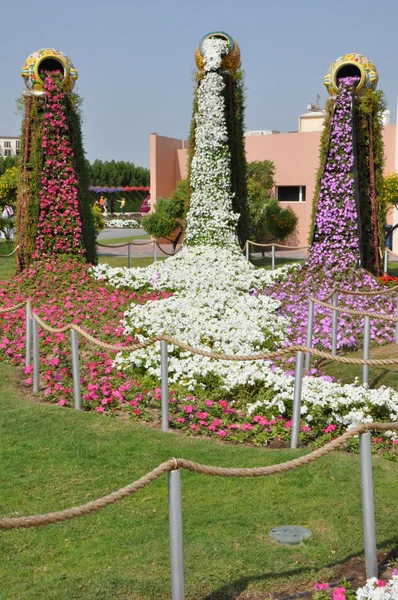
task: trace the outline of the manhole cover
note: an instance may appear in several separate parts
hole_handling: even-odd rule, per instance
[[[307,539],[311,537],[312,533],[309,529],[303,527],[295,526],[280,526],[271,530],[269,536],[281,544],[295,545],[300,544],[303,539]]]

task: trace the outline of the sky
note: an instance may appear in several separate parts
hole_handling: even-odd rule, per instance
[[[188,138],[193,96],[194,51],[201,38],[209,32],[220,30],[228,32],[239,44],[246,85],[246,129],[297,130],[297,118],[320,94],[322,106],[328,96],[322,80],[332,62],[344,53],[356,52],[364,54],[375,64],[379,74],[379,89],[383,89],[394,123],[398,93],[398,38],[397,34],[398,4],[395,0],[315,0],[311,3],[297,0],[113,0],[70,0],[66,2],[43,0],[39,3],[28,0],[19,0],[2,5],[0,120],[0,136],[19,136],[21,117],[17,112],[15,101],[25,87],[20,72],[26,58],[35,50],[46,47],[59,49],[70,57],[79,74],[77,90],[83,98],[83,130],[85,149],[89,160],[123,160],[149,167],[149,136],[151,132],[178,138]]]

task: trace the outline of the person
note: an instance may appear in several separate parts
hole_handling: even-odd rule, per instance
[[[121,206],[120,205],[121,212],[124,216],[125,212],[126,199],[124,197],[120,200],[118,200]]]
[[[104,198],[101,194],[101,196],[99,200],[99,204],[102,212],[104,211]]]
[[[111,197],[110,202],[110,211],[112,216],[114,216],[115,210],[115,201],[113,197]]]
[[[108,203],[107,198],[104,198],[103,213],[105,217],[107,215]]]
[[[4,209],[2,215],[3,218],[10,218],[14,215],[14,211],[12,207],[10,205],[6,204],[4,207]]]

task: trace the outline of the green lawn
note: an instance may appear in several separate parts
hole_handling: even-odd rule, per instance
[[[353,383],[356,377],[362,382],[362,366],[334,362],[332,361],[323,361],[320,366],[321,370],[341,381],[344,383]],[[389,365],[387,366],[375,366],[369,368],[369,386],[372,388],[377,388],[383,385],[390,387],[396,390],[398,389],[398,365]],[[370,358],[374,359],[397,358],[398,352],[398,347],[394,345],[388,345],[390,346],[370,347]],[[349,358],[363,358],[363,350],[357,350],[359,351],[342,353]]]
[[[127,267],[127,257],[113,256],[99,256],[99,264],[108,264],[114,267]],[[133,267],[144,267],[149,265],[154,262],[152,257],[144,257],[140,258],[132,258],[131,263]],[[162,256],[158,257],[158,261],[163,261],[166,257]]]
[[[134,242],[138,241],[143,241],[150,240],[151,236],[150,235],[145,233],[144,235],[136,236],[129,236],[117,238],[113,238],[101,240],[98,240],[98,244],[99,243],[103,245],[118,245],[130,242],[134,244]]]
[[[16,254],[11,257],[7,258],[3,258],[0,256],[0,281],[9,279],[15,274]],[[8,254],[14,250],[16,244],[11,242],[10,243],[0,240],[0,255],[5,255]]]
[[[363,549],[358,456],[340,452],[291,473],[254,480],[212,478],[186,472],[182,473],[185,565],[187,600],[256,598],[250,591],[261,590],[265,593],[291,591],[308,586],[315,581],[341,574],[340,562],[351,556],[360,555]],[[99,497],[131,482],[171,456],[182,457],[223,466],[256,466],[280,462],[298,455],[292,450],[268,450],[230,445],[173,434],[163,434],[151,427],[33,401],[19,390],[20,370],[0,363],[1,452],[0,471],[0,515],[5,516],[36,514],[65,508]],[[43,528],[1,532],[0,600],[115,600],[170,599],[169,574],[167,496],[167,478],[163,477],[135,495],[92,515]],[[396,544],[396,499],[398,464],[374,459],[377,536],[379,548],[389,548]],[[269,529],[281,524],[295,524],[310,527],[314,536],[299,547],[282,547],[268,538]]]
[[[258,268],[264,268],[268,270],[272,269],[272,261],[271,256],[265,255],[265,257],[258,258],[253,256],[251,259],[252,264]],[[275,267],[277,268],[282,266],[291,264],[296,263],[304,263],[304,259],[300,259],[280,258],[281,259],[276,259],[275,263]]]

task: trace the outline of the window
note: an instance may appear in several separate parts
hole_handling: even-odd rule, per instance
[[[11,142],[9,141],[4,141],[4,148],[11,148]]]
[[[306,186],[277,186],[276,190],[276,194],[277,198],[280,202],[305,202],[306,198]]]
[[[11,156],[11,149],[6,148],[4,151],[4,156]]]
[[[20,140],[16,140],[16,149],[19,149],[20,147]]]
[[[15,152],[17,156],[18,155],[20,154],[20,150],[18,147]]]

